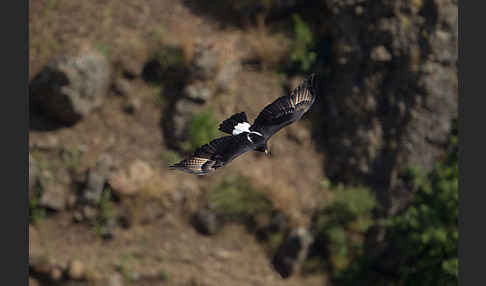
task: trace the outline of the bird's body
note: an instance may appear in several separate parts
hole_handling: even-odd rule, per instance
[[[169,167],[190,173],[200,175],[204,175],[213,171],[227,164],[240,155],[248,151],[253,150],[268,153],[267,143],[271,136],[284,127],[300,119],[304,113],[308,111],[316,99],[317,93],[314,73],[313,74],[292,91],[290,95],[282,96],[269,105],[264,108],[257,117],[252,126],[248,121],[246,114],[243,112],[237,113],[222,122],[219,127],[219,130],[231,135],[225,136],[214,140],[198,148],[191,157]]]

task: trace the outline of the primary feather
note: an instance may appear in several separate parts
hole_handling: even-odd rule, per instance
[[[250,129],[252,131],[257,131],[263,134],[267,139],[284,127],[300,119],[310,108],[316,99],[317,91],[316,79],[313,73],[310,77],[305,80],[296,88],[292,91],[290,95],[282,96],[264,108],[257,117]]]

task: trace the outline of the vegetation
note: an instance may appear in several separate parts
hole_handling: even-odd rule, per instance
[[[314,216],[314,225],[317,239],[313,246],[315,251],[311,252],[311,261],[315,262],[317,258],[322,261],[327,261],[322,266],[326,267],[332,274],[332,276],[339,276],[342,271],[346,269],[355,258],[360,256],[363,252],[365,235],[367,231],[373,224],[372,212],[376,205],[376,201],[374,195],[368,190],[364,188],[345,188],[342,186],[334,187],[333,194],[333,198],[330,203],[320,209]]]
[[[109,60],[112,56],[112,53],[109,46],[101,42],[99,42],[95,44],[96,51],[97,50],[104,56]]]
[[[170,69],[174,69],[184,64],[184,54],[183,50],[178,47],[174,47],[170,46],[163,49],[162,49],[155,54],[155,56],[158,61],[162,66],[164,68],[170,71]]]
[[[80,171],[81,163],[82,150],[78,148],[74,147],[64,147],[59,150],[59,155],[62,161],[62,164],[67,167],[67,169],[73,172],[78,172]]]
[[[145,65],[142,75],[146,81],[157,86],[163,83],[165,87],[172,86],[178,86],[185,80],[187,73],[186,71],[187,67],[187,56],[183,49],[180,46],[168,45],[158,48],[157,50],[152,56],[151,60]]]
[[[314,35],[309,27],[302,19],[298,14],[293,14],[292,18],[294,27],[294,36],[293,45],[290,52],[290,60],[297,65],[299,70],[303,72],[307,72],[315,61],[317,56],[316,54],[312,49],[314,45]]]
[[[129,283],[133,283],[136,279],[134,279],[136,276],[132,270],[131,271],[132,265],[136,259],[133,254],[128,252],[123,252],[125,253],[121,253],[119,258],[117,262],[115,263],[115,267],[116,271],[120,273],[125,281]]]
[[[110,152],[116,159],[116,168],[123,168],[133,159],[149,160],[153,166],[160,158],[167,166],[176,163],[201,146],[222,135],[218,130],[219,121],[210,109],[194,114],[182,110],[184,124],[173,124],[174,107],[189,83],[211,90],[215,87],[230,85],[239,91],[235,99],[245,97],[243,105],[250,106],[258,101],[259,93],[278,94],[270,80],[277,74],[286,85],[313,72],[320,73],[327,93],[306,117],[312,116],[312,140],[315,147],[289,156],[297,162],[286,171],[314,174],[322,169],[299,162],[316,154],[316,161],[326,172],[333,162],[328,155],[344,156],[343,164],[362,167],[359,155],[368,160],[376,160],[369,170],[379,176],[381,159],[386,163],[401,150],[402,131],[417,106],[413,97],[419,90],[425,99],[429,91],[415,83],[421,72],[408,70],[409,60],[416,66],[422,64],[420,56],[437,57],[433,43],[424,49],[421,43],[435,40],[427,35],[435,32],[435,21],[421,22],[419,18],[441,18],[446,25],[450,17],[442,13],[450,4],[425,5],[423,0],[414,0],[396,5],[390,3],[346,3],[339,1],[218,0],[218,5],[209,5],[201,0],[170,6],[181,19],[173,19],[172,13],[159,13],[167,10],[167,2],[99,6],[95,0],[77,7],[55,0],[34,4],[30,12],[30,47],[32,75],[63,51],[88,41],[109,59],[114,71],[110,81],[123,77],[139,87],[138,69],[143,66],[142,76],[151,85],[151,90],[140,89],[140,93],[153,93],[153,101],[161,110],[145,105],[156,116],[127,118],[118,113],[119,100],[107,100],[98,116],[81,122],[75,129],[34,132],[29,147],[39,155],[42,183],[33,190],[29,203],[29,223],[35,224],[54,211],[40,204],[40,197],[52,181],[62,185],[66,192],[83,191],[86,167],[95,156],[83,156],[85,148],[63,147],[70,142],[83,142],[93,155],[99,151]],[[96,204],[86,205],[69,197],[66,210],[52,220],[62,219],[69,215],[86,220],[98,236],[113,235],[117,246],[124,244],[129,248],[122,250],[93,242],[90,237],[76,239],[76,247],[71,253],[93,247],[94,253],[105,246],[105,259],[89,261],[89,265],[101,270],[102,274],[110,275],[112,263],[129,284],[141,277],[177,284],[179,278],[194,284],[209,283],[218,278],[220,267],[202,267],[210,275],[199,282],[198,255],[215,254],[216,260],[226,261],[232,275],[220,275],[244,279],[250,267],[235,275],[233,261],[262,261],[248,256],[248,252],[237,253],[220,247],[211,250],[211,236],[202,240],[191,232],[186,235],[187,222],[178,216],[193,210],[201,193],[209,183],[216,182],[207,193],[207,207],[225,221],[245,224],[255,236],[270,259],[296,225],[306,225],[312,213],[311,228],[314,238],[304,272],[317,272],[334,285],[456,285],[458,278],[458,183],[457,122],[455,122],[448,157],[429,172],[413,165],[399,176],[414,195],[409,207],[393,217],[378,220],[375,216],[378,206],[373,191],[360,186],[336,186],[326,179],[320,183],[328,199],[316,210],[312,195],[320,191],[314,182],[297,183],[274,170],[273,176],[281,181],[275,188],[279,194],[257,188],[252,182],[267,183],[257,174],[254,179],[236,175],[227,177],[228,168],[213,176],[199,177],[164,170],[145,184],[134,198],[120,198],[120,210],[128,211],[119,222],[114,220],[118,207],[110,189],[105,189]],[[327,148],[339,143],[356,145],[351,135],[361,131],[378,145],[383,140],[390,140],[390,148],[376,148],[378,153],[348,156],[346,150]],[[200,50],[209,49],[221,56],[225,70],[211,77],[199,77],[193,60]],[[200,108],[211,106],[229,110],[239,103],[225,95],[226,90],[220,89],[209,102],[198,102]],[[52,249],[52,241],[69,246],[70,240],[50,239],[49,228],[60,224],[56,222],[37,235],[32,235],[32,244]],[[368,62],[369,51],[384,45],[392,58],[391,62]],[[119,139],[114,149],[89,138],[103,137],[107,132]],[[319,109],[337,112],[332,117],[344,124],[322,124],[323,114]],[[237,249],[245,242],[237,237],[216,237],[228,245]],[[165,269],[151,266],[161,264],[173,267],[172,262],[184,267],[172,278]],[[143,124],[143,128],[129,128],[123,132],[108,127],[125,126],[122,120],[136,120],[134,127]],[[290,152],[298,146],[282,136],[281,148]],[[88,22],[73,21],[60,16],[63,11]],[[179,136],[170,136],[184,129],[187,140],[179,146]],[[371,94],[370,89],[377,93],[362,102],[354,94]],[[110,124],[96,128],[95,120],[108,118]],[[326,135],[334,130],[341,137],[331,142]],[[123,232],[110,232],[117,222],[126,228]],[[91,19],[103,22],[93,33],[86,33],[94,26]],[[49,254],[56,261],[67,255],[53,251]],[[383,230],[384,237],[374,241],[375,229]],[[261,164],[267,170],[283,161],[269,158],[276,164]],[[390,113],[389,107],[400,107],[400,117]],[[362,125],[347,129],[364,114]],[[179,244],[192,245],[194,241],[205,242],[192,249]],[[151,140],[131,140],[135,138],[150,138],[151,134],[163,135]],[[438,82],[424,80],[428,87],[434,87]],[[134,46],[134,54],[120,52]],[[345,108],[353,102],[359,111]],[[167,150],[162,143],[183,153]],[[283,219],[276,219],[275,212],[281,212]],[[253,70],[251,64],[260,67],[264,71]],[[176,184],[183,177],[188,184]],[[408,32],[423,31],[416,37]],[[141,146],[145,152],[133,154]],[[168,254],[167,261],[162,262],[162,255]],[[238,19],[242,26],[233,26]]]
[[[205,144],[218,137],[218,121],[214,118],[212,110],[206,110],[193,115],[188,125],[188,143],[185,147],[186,151],[191,152],[195,151],[199,147]]]
[[[423,174],[419,168],[410,168],[402,175],[409,179],[416,191],[413,203],[403,213],[391,218],[387,221],[385,241],[390,243],[390,255],[393,259],[393,266],[374,274],[374,284],[383,285],[457,285],[458,281],[458,161],[457,134],[457,122],[455,122],[450,142],[449,153],[445,161],[440,163],[428,174]],[[354,281],[358,281],[371,275],[383,262],[382,258],[364,254],[362,258],[356,261],[346,274],[341,277],[343,284],[354,285]]]
[[[98,214],[95,221],[95,230],[98,235],[102,236],[106,233],[106,228],[109,222],[114,216],[114,208],[112,200],[111,190],[107,187],[103,192],[100,198],[96,203],[98,210]]]
[[[265,25],[263,16],[259,15],[257,18],[257,25],[247,31],[248,42],[253,51],[256,63],[264,70],[268,70],[276,67],[281,63],[282,59],[287,57],[288,51],[288,39],[281,33],[274,33]]]
[[[338,187],[331,202],[318,211],[314,217],[314,222],[317,238],[310,257],[306,265],[309,270],[322,270],[323,266],[339,285],[355,285],[358,280],[366,284],[381,285],[458,285],[458,259],[457,255],[458,233],[458,167],[457,122],[454,122],[448,156],[429,173],[425,173],[418,167],[411,167],[402,174],[402,178],[409,183],[411,189],[416,191],[412,204],[401,213],[385,220],[382,224],[386,232],[385,240],[388,246],[382,254],[376,255],[364,248],[364,241],[370,227],[379,223],[371,214],[376,205],[373,195],[366,189]]]
[[[161,157],[164,162],[169,165],[175,164],[176,163],[183,159],[182,158],[177,152],[170,150],[166,150],[161,153]]]
[[[334,195],[330,203],[320,209],[313,218],[317,237],[305,269],[309,271],[322,271],[323,267],[339,285],[355,285],[357,281],[365,281],[374,285],[458,285],[458,258],[457,254],[458,236],[458,170],[457,123],[455,123],[450,142],[449,153],[445,161],[440,163],[430,173],[425,173],[418,167],[410,167],[402,175],[416,193],[412,204],[401,213],[385,220],[382,224],[386,232],[385,240],[389,245],[384,254],[376,255],[364,248],[365,238],[370,227],[379,223],[371,214],[377,205],[374,197],[367,189],[339,187],[333,191]]]
[[[37,189],[29,200],[29,223],[32,224],[36,224],[42,219],[46,217],[46,209],[40,206],[39,207],[40,191],[40,187],[38,191]]]
[[[249,179],[241,176],[232,176],[226,178],[213,189],[208,195],[208,201],[209,207],[220,215],[225,219],[231,221],[236,221],[245,223],[253,221],[256,216],[261,215],[270,214],[272,207],[271,201],[268,198],[262,191],[255,188],[249,183]]]

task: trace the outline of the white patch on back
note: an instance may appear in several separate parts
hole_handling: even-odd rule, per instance
[[[243,123],[238,123],[234,128],[232,132],[233,135],[237,135],[243,132],[249,132],[251,131],[249,129],[251,125],[247,122],[241,122]]]

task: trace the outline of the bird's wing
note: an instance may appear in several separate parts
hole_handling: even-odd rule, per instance
[[[262,133],[267,139],[270,137],[282,128],[296,121],[302,117],[305,112],[307,112],[314,102],[317,94],[317,87],[315,75],[313,74],[306,79],[296,88],[292,91],[290,95],[282,96],[264,108],[257,117],[254,123],[250,128],[251,131],[256,131]]]
[[[200,175],[204,175],[213,171],[227,164],[240,155],[252,149],[251,145],[247,138],[246,133],[233,136],[226,136],[215,139],[197,149],[191,157],[169,167],[171,169],[176,169],[190,173]]]

